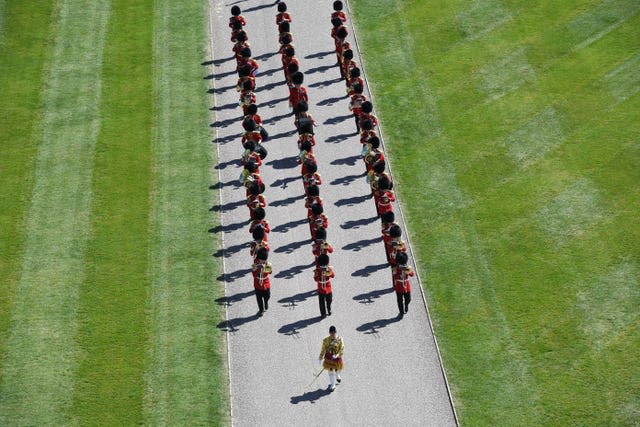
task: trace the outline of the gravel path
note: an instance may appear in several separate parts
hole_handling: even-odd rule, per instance
[[[330,261],[335,270],[333,315],[321,321],[313,277],[313,263],[300,169],[295,160],[298,150],[280,60],[274,1],[249,0],[211,1],[214,64],[211,68],[216,117],[214,132],[220,161],[221,201],[217,208],[221,210],[224,250],[215,255],[224,257],[226,298],[219,303],[227,305],[227,322],[217,326],[228,331],[233,425],[238,426],[390,425],[443,426],[456,424],[418,281],[413,281],[413,303],[404,319],[397,318],[397,308],[373,200],[364,177],[364,165],[359,155],[361,149],[335,58],[330,34],[332,1],[289,1],[294,41],[310,96],[310,111],[318,123],[315,151],[323,181],[321,193],[329,220],[328,239],[335,249]],[[237,181],[241,168],[241,110],[237,105],[235,62],[231,57],[230,30],[227,25],[232,4],[242,7],[254,56],[260,63],[257,88],[259,111],[272,138],[265,143],[269,153],[261,173],[267,185],[267,217],[271,224],[272,293],[269,312],[258,318],[250,269],[248,218],[244,192]],[[334,393],[327,392],[328,379],[326,373],[309,385],[318,369],[316,364],[322,338],[328,335],[329,325],[335,325],[345,341],[346,367],[342,374],[343,380]],[[349,24],[352,45],[353,31]]]

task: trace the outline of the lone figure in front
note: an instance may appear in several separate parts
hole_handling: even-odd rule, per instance
[[[335,326],[330,326],[329,331],[329,336],[323,339],[321,353],[320,351],[319,360],[322,361],[323,366],[328,372],[330,382],[329,389],[331,391],[335,390],[336,385],[341,382],[341,378],[339,372],[343,369],[344,365],[343,357],[344,351],[344,345],[343,338],[337,335],[337,331]]]

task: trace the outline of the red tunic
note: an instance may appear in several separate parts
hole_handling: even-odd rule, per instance
[[[292,108],[296,108],[298,104],[302,101],[308,102],[308,96],[307,89],[303,86],[299,86],[297,85],[290,89],[289,103]]]
[[[290,14],[287,12],[281,12],[276,15],[276,25],[278,26],[283,22],[292,22],[292,18]]]
[[[335,277],[335,274],[332,267],[328,266],[324,267],[318,266],[314,271],[314,279],[317,285],[317,290],[319,294],[327,295],[332,293],[332,286],[331,279]]]
[[[312,246],[312,251],[313,255],[317,257],[323,254],[326,254],[333,253],[334,250],[332,246],[328,242],[324,241],[315,241]]]
[[[234,22],[238,21],[242,23],[243,26],[246,26],[246,22],[245,18],[241,15],[237,15],[239,16],[231,16],[229,19],[229,24],[228,24],[230,28],[234,28],[233,27]]]
[[[404,293],[411,292],[411,288],[410,277],[415,276],[413,270],[409,267],[402,268],[401,266],[394,266],[392,269],[393,286],[395,291],[400,293]]]
[[[267,220],[263,219],[264,220],[254,220],[250,223],[249,232],[250,234],[254,233],[252,232],[259,227],[261,227],[265,230],[265,235],[269,233],[270,233],[271,230],[269,222]]]
[[[265,261],[260,260],[252,265],[252,272],[254,283],[254,289],[259,290],[266,290],[270,289],[270,282],[271,266]]]
[[[347,17],[344,11],[334,11],[331,15],[331,20],[333,21],[334,18],[338,18],[344,23],[348,22],[347,21]]]

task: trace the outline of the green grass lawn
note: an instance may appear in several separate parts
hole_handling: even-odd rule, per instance
[[[0,3],[0,90],[2,94],[0,124],[2,202],[0,211],[0,425],[176,425],[229,424],[225,336],[214,326],[224,318],[224,310],[214,302],[224,292],[216,284],[222,268],[211,255],[220,244],[206,231],[219,220],[207,210],[219,197],[213,190],[215,155],[210,139],[206,68],[200,64],[209,58],[207,2],[188,0],[175,5],[147,0],[94,2],[86,0],[62,0],[58,2],[24,2],[7,0]]]
[[[450,1],[352,0],[351,4],[392,165],[409,224],[456,405],[462,425],[637,425],[640,414],[640,364],[633,362],[640,347],[640,226],[637,220],[640,203],[640,8],[638,0],[574,1]],[[417,180],[424,192],[404,190]]]

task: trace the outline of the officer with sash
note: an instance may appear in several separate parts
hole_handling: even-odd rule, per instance
[[[343,355],[344,357],[344,345],[343,338],[337,335],[337,331],[335,326],[330,326],[329,331],[329,336],[323,339],[321,351],[319,357],[324,369],[328,371],[329,379],[330,380],[329,389],[331,391],[335,390],[336,385],[341,382],[340,372],[344,366]]]

